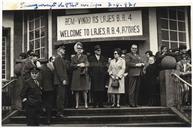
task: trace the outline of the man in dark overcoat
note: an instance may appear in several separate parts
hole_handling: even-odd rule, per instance
[[[105,87],[107,72],[107,60],[101,54],[101,47],[98,45],[97,44],[94,48],[94,55],[90,56],[89,59],[90,66],[89,69],[89,73],[91,80],[91,92],[93,100],[93,103],[94,107],[103,107],[103,103],[105,98]]]
[[[52,60],[53,62],[52,56],[49,60],[49,61],[46,60],[42,61],[43,65],[42,63],[41,72],[40,71],[42,78],[41,83],[42,81],[42,88],[43,92],[42,90],[43,105],[45,109],[46,113],[46,123],[49,124],[51,123],[51,118],[52,110],[54,99],[54,86],[53,88],[54,80],[54,68],[53,64]]]
[[[127,83],[128,89],[125,91],[127,91],[129,98],[129,105],[132,107],[136,107],[137,105],[138,96],[139,90],[140,81],[140,77],[144,63],[142,63],[142,61],[141,57],[137,54],[138,46],[136,44],[132,44],[131,47],[131,52],[126,54],[125,58],[128,71],[128,85]]]
[[[34,67],[30,69],[30,78],[24,81],[24,84],[20,95],[23,103],[24,104],[24,108],[26,113],[27,121],[27,126],[37,126],[39,125],[39,121],[41,109],[42,97],[42,90],[41,83],[42,82],[38,81],[39,71],[39,69],[35,67]]]
[[[58,44],[54,47],[57,49],[57,55],[54,62],[53,61],[54,69],[55,69],[54,72],[54,84],[56,87],[57,94],[56,98],[57,112],[57,116],[62,117],[60,118],[64,118],[63,112],[64,108],[64,102],[66,99],[65,95],[68,83],[68,77],[67,73],[68,65],[66,61],[64,59],[65,52],[65,48],[64,44]]]

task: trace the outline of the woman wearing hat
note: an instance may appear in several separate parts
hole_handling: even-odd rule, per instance
[[[72,91],[75,92],[76,107],[74,108],[78,108],[79,104],[79,93],[83,93],[84,98],[85,108],[88,108],[87,101],[87,93],[90,88],[89,85],[89,80],[87,70],[88,65],[89,65],[88,61],[87,56],[83,54],[83,47],[82,43],[78,42],[79,43],[76,43],[74,47],[74,51],[76,52],[76,55],[72,57],[71,64],[73,72],[72,76],[72,80],[71,87]]]

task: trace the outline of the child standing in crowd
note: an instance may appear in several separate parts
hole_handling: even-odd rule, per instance
[[[38,78],[40,69],[39,69],[36,67],[32,67],[29,72],[30,73],[30,77],[25,82],[24,80],[24,84],[23,88],[21,92],[21,98],[24,105],[25,113],[26,111],[27,122],[27,126],[39,126],[39,121],[41,109],[42,97],[42,87],[41,82],[38,81]]]

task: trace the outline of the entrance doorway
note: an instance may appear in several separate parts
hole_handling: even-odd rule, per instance
[[[129,49],[130,51],[130,47],[132,43],[140,44],[142,42],[138,41],[122,41],[116,40],[118,41],[108,41],[92,42],[87,42],[83,43],[84,45],[85,52],[88,52],[92,54],[94,53],[94,49],[93,51],[95,45],[100,45],[102,50],[102,55],[108,58],[113,58],[113,52],[115,48],[121,48],[121,50],[127,50],[127,52],[130,52]]]

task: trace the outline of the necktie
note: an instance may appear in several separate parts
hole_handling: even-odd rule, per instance
[[[39,82],[36,80],[34,80],[34,81],[38,86],[39,88]]]

